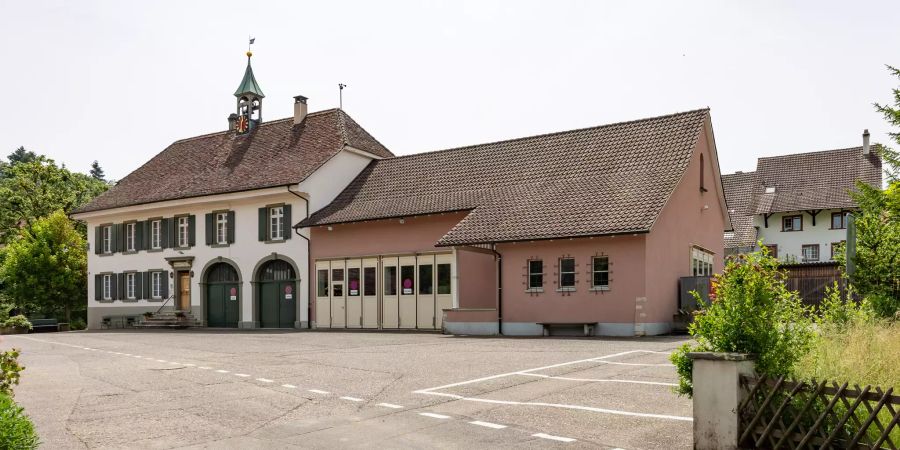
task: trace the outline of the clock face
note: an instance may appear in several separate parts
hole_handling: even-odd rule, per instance
[[[244,133],[248,131],[249,127],[249,118],[245,115],[240,115],[237,120],[236,129],[238,133]]]

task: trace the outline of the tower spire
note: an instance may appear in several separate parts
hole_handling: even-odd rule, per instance
[[[262,100],[265,96],[260,87],[255,77],[251,64],[252,52],[249,48],[254,42],[256,38],[250,38],[246,54],[247,58],[247,64],[243,78],[234,95],[237,99],[237,113],[229,116],[229,129],[234,130],[241,134],[249,131],[262,122],[261,114]]]

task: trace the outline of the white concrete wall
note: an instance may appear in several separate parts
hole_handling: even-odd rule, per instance
[[[820,244],[820,261],[830,261],[832,244],[838,242],[846,240],[846,229],[831,229],[831,214],[841,210],[823,210],[816,216],[816,225],[812,226],[812,216],[807,212],[793,213],[776,213],[768,218],[768,229],[764,225],[764,220],[762,216],[758,215],[754,217],[754,224],[759,230],[759,236],[766,245],[777,244],[779,260],[784,261],[794,258],[797,262],[802,262],[802,245],[811,244]],[[803,218],[803,231],[782,231],[782,217],[801,214]]]
[[[331,203],[368,164],[374,158],[366,157],[359,153],[347,150],[343,150],[330,159],[299,185],[299,191],[313,194],[310,198],[310,214]]]

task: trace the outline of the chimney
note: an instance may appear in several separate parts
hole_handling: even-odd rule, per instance
[[[863,154],[865,155],[869,155],[870,153],[870,135],[869,131],[865,128],[863,135]]]
[[[307,103],[307,97],[301,96],[303,95],[299,95],[294,97],[295,102],[294,105],[294,119],[293,121],[294,125],[300,124],[304,120],[307,115],[308,110]]]

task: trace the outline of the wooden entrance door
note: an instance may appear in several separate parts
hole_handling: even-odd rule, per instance
[[[178,287],[178,296],[176,304],[176,309],[184,311],[190,310],[190,273],[187,271],[182,271],[177,273]]]

